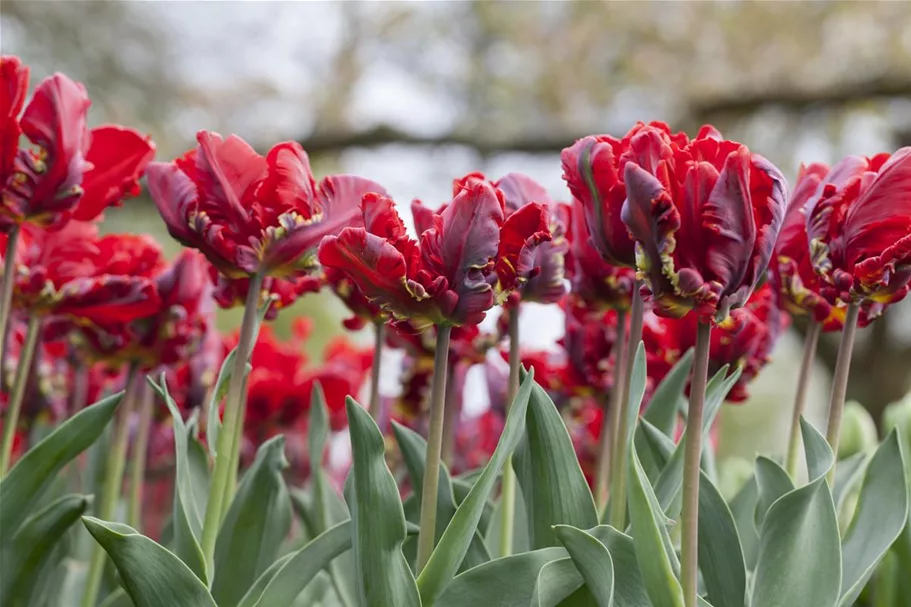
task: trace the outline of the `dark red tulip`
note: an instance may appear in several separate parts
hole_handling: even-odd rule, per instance
[[[614,353],[617,336],[617,312],[611,309],[600,310],[569,304],[564,307],[566,328],[564,336],[559,342],[567,353],[567,362],[563,377],[561,389],[571,396],[604,396],[613,386],[615,359]]]
[[[631,268],[608,264],[594,247],[591,242],[581,203],[575,201],[572,207],[566,206],[567,212],[571,212],[571,229],[569,235],[570,249],[566,264],[567,272],[571,282],[571,294],[577,305],[598,309],[628,310],[631,305],[635,279],[635,271]]]
[[[592,244],[604,259],[613,265],[635,267],[636,263],[634,241],[621,218],[621,211],[627,196],[625,184],[624,167],[627,162],[642,162],[644,155],[653,152],[644,148],[645,139],[655,138],[662,144],[684,146],[688,140],[684,133],[673,134],[666,123],[654,122],[647,124],[638,122],[621,140],[608,135],[589,136],[579,140],[572,146],[562,151],[563,177],[575,199],[579,200],[583,206]]]
[[[320,246],[319,259],[324,266],[344,271],[371,302],[378,305],[397,320],[408,320],[418,331],[431,324],[460,325],[480,323],[494,303],[495,264],[504,218],[504,201],[501,193],[484,180],[472,178],[465,181],[459,192],[441,213],[432,215],[432,226],[423,231],[417,241],[408,236],[391,199],[375,194],[365,196],[362,204],[364,228],[346,228],[336,237],[327,237]]]
[[[319,277],[307,275],[296,277],[284,278],[266,277],[263,281],[262,292],[270,297],[271,303],[265,315],[266,320],[274,320],[280,311],[296,302],[304,294],[318,292],[322,286]],[[228,309],[235,307],[241,307],[245,304],[250,282],[250,278],[229,278],[221,274],[214,265],[209,264],[209,275],[215,286],[213,295],[216,302],[221,308]]]
[[[244,278],[257,273],[278,277],[290,277],[314,270],[316,248],[323,236],[336,234],[357,216],[361,197],[368,192],[386,192],[378,184],[360,177],[341,175],[327,177],[317,186],[312,175],[307,155],[297,142],[287,142],[276,145],[263,158],[236,134],[224,139],[216,133],[201,131],[197,134],[198,147],[170,163],[153,163],[149,169],[149,189],[171,235],[186,246],[199,250],[228,278]]]
[[[851,156],[834,166],[806,206],[807,230],[811,262],[821,281],[820,293],[832,304],[847,303],[866,303],[869,307],[866,313],[875,317],[887,306],[904,298],[910,289],[911,277],[911,147],[905,147],[892,154],[880,154],[871,158]]]
[[[57,228],[73,218],[84,222],[96,218],[109,206],[120,203],[124,197],[139,194],[138,179],[155,154],[155,147],[149,138],[129,129],[117,126],[102,126],[89,131],[86,125],[86,117],[90,102],[84,87],[61,74],[55,74],[39,84],[21,116],[28,85],[28,69],[15,57],[3,57],[0,75],[3,80],[0,86],[0,117],[3,121],[2,150],[0,154],[0,188],[3,194],[0,209],[0,229],[8,230],[15,224],[30,222]],[[25,135],[34,147],[19,147],[20,134]]]
[[[765,273],[783,220],[787,195],[784,177],[773,165],[737,142],[724,140],[714,128],[705,126],[693,140],[683,145],[669,141],[663,130],[645,128],[634,137],[631,146],[639,151],[623,167],[627,198],[621,216],[637,242],[637,268],[646,281],[642,294],[653,302],[656,314],[679,318],[692,311],[703,320],[723,321],[732,309],[742,306]]]
[[[342,321],[347,330],[356,331],[361,329],[368,323],[383,322],[386,316],[380,307],[369,300],[355,283],[348,276],[345,272],[335,268],[325,268],[323,278],[325,282],[353,314]]]

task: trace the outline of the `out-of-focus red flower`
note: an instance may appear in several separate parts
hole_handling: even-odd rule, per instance
[[[189,357],[166,368],[166,379],[170,395],[181,410],[188,411],[202,406],[214,384],[226,354],[223,340],[214,323],[209,322],[198,346],[189,353]],[[161,410],[162,417],[168,415],[167,410]]]
[[[631,268],[611,264],[605,261],[592,244],[581,203],[575,200],[571,210],[570,252],[567,258],[567,273],[571,280],[571,292],[576,304],[595,309],[606,309],[625,310],[630,309],[635,281],[635,271]],[[565,208],[570,212],[568,204]]]
[[[505,420],[501,412],[489,409],[483,413],[460,420],[455,437],[454,460],[450,467],[452,474],[458,474],[483,467],[489,460],[495,450],[505,425]]]
[[[768,282],[753,293],[745,306],[733,311],[725,321],[716,326],[712,333],[709,357],[709,375],[715,374],[724,364],[742,368],[742,374],[728,396],[727,401],[742,402],[748,398],[747,386],[769,361],[771,353],[779,337],[790,324],[790,316],[778,307],[775,290]],[[647,313],[643,329],[643,337],[648,355],[648,372],[651,389],[656,386],[685,352],[695,346],[698,320],[693,314],[681,319],[663,318]]]
[[[325,357],[322,365],[306,370],[304,384],[308,391],[312,391],[314,384],[319,383],[323,390],[329,412],[331,429],[338,431],[347,426],[347,417],[344,404],[347,396],[357,397],[369,374],[373,361],[374,354],[371,348],[357,348],[343,337],[337,337],[327,345],[324,353]]]
[[[149,315],[158,310],[161,302],[152,279],[164,264],[159,247],[148,237],[132,235],[110,235],[99,238],[96,225],[86,222],[71,221],[58,231],[51,231],[25,223],[17,245],[16,277],[13,290],[13,307],[34,314],[54,317],[58,320],[97,325],[129,321]],[[0,233],[0,250],[6,249],[6,236]]]
[[[324,271],[324,281],[353,314],[349,317],[343,320],[343,324],[348,330],[355,331],[362,329],[368,323],[384,322],[386,316],[380,307],[369,300],[355,283],[346,273],[338,269],[326,267]]]
[[[765,273],[782,223],[787,196],[785,180],[777,168],[739,143],[722,139],[714,127],[704,126],[694,140],[681,145],[669,139],[663,129],[644,128],[633,137],[630,145],[636,152],[623,167],[627,197],[621,215],[636,241],[638,272],[647,280],[642,293],[653,301],[656,314],[680,318],[692,310],[700,319],[722,322],[733,308],[742,306]]]
[[[851,156],[833,167],[806,206],[807,229],[811,262],[821,281],[820,293],[832,304],[869,302],[870,306],[866,313],[875,317],[888,305],[903,299],[911,288],[911,165],[911,147],[905,147],[892,154],[880,154],[871,158]]]
[[[583,206],[592,245],[604,259],[613,265],[636,267],[635,244],[621,216],[621,211],[627,196],[624,171],[626,163],[640,161],[643,153],[643,141],[639,134],[645,131],[667,145],[685,146],[688,140],[684,133],[673,133],[664,122],[652,122],[647,125],[639,121],[621,140],[608,135],[590,136],[581,139],[562,151],[563,176],[572,194]]]
[[[307,155],[298,143],[292,142],[277,143],[263,158],[236,134],[224,139],[216,133],[201,131],[197,134],[198,147],[170,163],[153,163],[149,168],[149,189],[171,235],[186,246],[199,250],[228,278],[244,278],[258,273],[278,277],[289,277],[309,272],[314,268],[316,247],[324,236],[336,234],[356,218],[361,197],[368,192],[385,193],[384,188],[373,182],[356,176],[340,175],[327,177],[317,185],[312,175]]]
[[[263,280],[262,291],[271,299],[271,303],[265,315],[265,320],[273,320],[281,310],[293,304],[304,294],[318,292],[322,286],[319,277],[306,275],[297,277],[283,278],[267,277]],[[250,278],[229,278],[219,273],[217,268],[209,263],[209,274],[215,286],[213,295],[215,300],[221,308],[227,309],[244,305],[246,300],[250,282]]]
[[[149,138],[130,129],[109,125],[87,130],[86,117],[90,102],[83,86],[60,74],[55,74],[39,84],[21,116],[28,87],[28,68],[16,57],[3,56],[0,60],[0,118],[3,122],[0,158],[0,187],[2,194],[0,209],[0,230],[6,231],[16,223],[31,222],[50,227],[59,227],[72,218],[84,222],[96,218],[109,206],[120,203],[125,196],[139,194],[138,180],[146,165],[154,158],[155,147]],[[34,147],[19,147],[20,135],[25,135]]]
[[[614,348],[616,342],[618,317],[615,310],[594,310],[581,306],[569,304],[565,308],[565,335],[559,342],[567,353],[567,362],[562,382],[562,389],[571,395],[592,396],[602,399],[612,389],[615,363]]]
[[[320,246],[319,259],[324,266],[344,271],[371,302],[381,307],[397,320],[408,320],[418,331],[432,324],[456,326],[476,324],[482,321],[487,311],[494,303],[495,264],[504,220],[504,200],[501,192],[479,177],[469,177],[463,181],[451,202],[440,212],[427,217],[419,203],[414,204],[417,229],[425,228],[417,242],[408,236],[391,199],[373,194],[365,196],[362,204],[364,228],[346,228],[336,237],[327,237]]]

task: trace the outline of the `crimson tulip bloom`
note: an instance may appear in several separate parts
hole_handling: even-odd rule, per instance
[[[386,193],[381,186],[363,178],[345,175],[327,177],[317,186],[312,175],[307,155],[297,142],[287,142],[276,145],[263,158],[236,134],[224,139],[216,133],[201,131],[197,134],[198,147],[170,163],[153,163],[149,168],[149,189],[171,235],[184,245],[199,250],[228,278],[245,278],[255,274],[287,278],[312,270],[315,264],[315,250],[323,236],[335,234],[357,216],[359,202],[366,192]]]
[[[432,222],[425,222],[416,214],[417,230],[424,228],[418,241],[408,237],[391,199],[375,194],[366,195],[362,203],[364,228],[346,228],[336,237],[327,237],[319,247],[319,260],[324,266],[344,271],[369,299],[398,320],[409,320],[418,331],[432,324],[455,326],[480,323],[494,303],[494,268],[504,223],[504,202],[502,193],[482,179],[472,178],[466,181],[450,203],[440,213],[431,215]]]
[[[911,288],[911,165],[911,147],[905,147],[892,154],[880,154],[871,158],[850,156],[834,167],[817,189],[817,193],[806,205],[807,234],[809,240],[810,260],[821,281],[820,293],[832,305],[856,303],[871,305],[869,312],[874,317],[888,305],[903,299]]]
[[[265,320],[272,320],[276,318],[280,310],[286,308],[294,303],[302,296],[307,293],[317,293],[321,287],[321,282],[319,278],[314,276],[300,276],[283,279],[285,278],[266,277],[263,281],[262,292],[267,293],[271,303],[265,315]],[[222,309],[229,309],[234,307],[243,306],[246,300],[250,282],[250,278],[228,278],[219,273],[216,267],[209,264],[209,275],[215,286],[213,295],[216,302]]]
[[[149,138],[124,127],[109,125],[87,130],[86,117],[90,102],[84,87],[61,74],[55,74],[39,84],[26,107],[25,101],[28,85],[28,68],[16,57],[5,57],[0,60],[0,118],[3,122],[0,158],[0,188],[3,192],[0,207],[0,230],[6,231],[23,222],[32,222],[51,227],[59,227],[71,218],[81,221],[89,221],[99,216],[105,208],[121,202],[124,197],[139,194],[138,180],[155,153],[155,147]],[[25,135],[35,148],[19,147],[20,134]]]
[[[662,122],[652,122],[646,125],[639,121],[623,138],[618,139],[608,135],[590,136],[581,139],[562,152],[563,177],[575,199],[581,202],[592,244],[604,259],[612,265],[632,267],[636,265],[634,241],[621,217],[621,212],[626,196],[624,169],[626,162],[637,160],[642,139],[639,134],[643,132],[659,137],[665,144],[684,146],[688,140],[684,133],[672,133],[668,125]]]
[[[702,319],[722,322],[732,309],[743,305],[766,271],[783,219],[787,196],[785,180],[777,168],[739,143],[722,139],[714,128],[705,126],[696,138],[682,146],[669,140],[662,130],[644,128],[632,141],[639,153],[623,167],[627,196],[621,216],[636,240],[637,268],[647,281],[642,293],[653,301],[656,314],[680,318],[692,310]]]
[[[60,317],[84,324],[101,324],[113,322],[127,322],[155,313],[161,303],[152,278],[163,268],[164,261],[157,243],[146,237],[131,235],[110,235],[99,238],[95,224],[71,221],[58,231],[53,232],[25,223],[17,245],[15,281],[13,285],[13,309],[28,310],[29,314]],[[0,233],[0,249],[5,250],[6,236]]]

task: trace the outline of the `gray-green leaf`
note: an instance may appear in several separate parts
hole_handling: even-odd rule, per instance
[[[567,525],[559,525],[554,528],[556,534],[568,552],[576,568],[581,574],[598,607],[612,607],[613,603],[614,570],[611,556],[606,546],[596,538],[585,531]]]
[[[744,607],[746,594],[746,571],[743,554],[735,521],[721,494],[705,473],[700,473],[698,549],[699,566],[706,587],[709,601],[716,607]]]
[[[654,393],[642,417],[668,437],[673,437],[676,423],[679,403],[684,397],[684,389],[689,379],[693,358],[693,349],[689,349],[678,361],[659,384]]]

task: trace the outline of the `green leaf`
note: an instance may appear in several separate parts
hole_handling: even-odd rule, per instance
[[[568,552],[576,568],[581,574],[598,607],[612,607],[613,603],[614,570],[611,556],[606,546],[593,536],[583,530],[564,525],[557,525],[555,529],[555,533]]]
[[[629,513],[637,557],[650,599],[654,607],[680,607],[684,606],[682,589],[675,574],[676,557],[667,530],[668,520],[663,511],[641,465],[635,449],[631,449],[631,455],[629,465]]]
[[[92,444],[102,433],[114,414],[122,396],[122,392],[87,407],[64,422],[42,441],[26,452],[0,483],[0,534],[0,545],[5,547],[44,492],[53,482],[63,467]]]
[[[654,486],[655,495],[662,509],[671,517],[676,517],[679,511],[679,497],[682,485],[685,449],[685,440],[681,440],[678,444]],[[725,365],[707,383],[702,431],[704,437],[708,434],[720,409],[727,395],[739,379],[741,372],[740,368],[735,369],[730,375],[725,377],[729,366]]]
[[[606,546],[611,556],[614,572],[614,604],[618,607],[652,607],[640,569],[633,538],[609,526],[602,525],[587,532]]]
[[[175,450],[175,474],[172,515],[174,553],[206,584],[208,580],[205,559],[200,546],[206,496],[200,502],[201,490],[208,490],[208,479],[203,487],[199,487],[198,470],[195,475],[193,470],[199,467],[198,455],[190,456],[190,430],[186,425],[178,408],[168,392],[164,372],[158,384],[148,377],[148,383],[161,397],[167,406],[172,418]]]
[[[505,426],[494,452],[466,498],[460,505],[417,581],[423,603],[432,606],[456,573],[472,541],[487,500],[505,463],[515,449],[524,434],[526,414],[534,381],[534,373],[532,369],[525,377],[509,410]]]
[[[640,341],[635,354],[633,367],[629,378],[630,388],[628,415],[625,421],[625,445],[629,446],[633,438],[639,416],[641,405],[647,386],[647,378],[646,359],[644,343]]]
[[[755,477],[751,477],[731,501],[730,508],[737,527],[738,534],[742,546],[745,564],[748,570],[752,571],[755,567],[758,552],[759,538],[755,523],[755,515],[759,494]]]
[[[24,521],[7,548],[3,550],[2,565],[2,576],[3,583],[0,587],[0,605],[12,607],[32,605],[33,595],[56,547],[67,530],[80,519],[91,503],[92,497],[72,494],[61,497]]]
[[[455,607],[496,605],[498,607],[528,607],[534,594],[539,573],[544,566],[559,559],[568,559],[568,552],[562,548],[551,547],[493,560],[460,574],[453,579],[434,602],[424,604],[436,607]]]
[[[801,419],[801,428],[807,459],[807,467],[813,476],[807,485],[787,493],[772,504],[765,516],[760,531],[760,543],[758,560],[754,576],[751,607],[779,607],[786,605],[834,606],[839,599],[841,584],[841,546],[835,508],[825,475],[834,463],[834,457],[824,438],[806,421]]]
[[[240,602],[238,607],[283,607],[290,606],[316,575],[336,558],[351,548],[352,526],[349,520],[328,529],[299,550],[280,559],[261,575]]]
[[[839,605],[847,607],[853,604],[887,550],[900,535],[908,518],[908,488],[905,480],[903,455],[897,432],[893,430],[873,456],[864,479],[854,516],[842,542],[843,557],[841,599]]]
[[[836,509],[838,512],[846,497],[851,494],[854,489],[864,476],[868,456],[868,452],[859,452],[845,459],[839,460],[836,470],[835,477],[835,484],[833,490],[833,495],[836,505]]]
[[[684,390],[689,379],[693,361],[693,349],[691,348],[683,355],[659,384],[654,393],[642,417],[669,438],[673,438],[676,424],[679,405],[684,396]]]
[[[639,426],[635,435],[635,446],[640,457],[640,461],[651,482],[656,482],[661,472],[667,464],[677,446],[673,440],[659,429],[644,419],[640,419]]]
[[[584,590],[584,581],[571,558],[563,558],[545,564],[538,573],[530,605],[534,607],[555,607],[560,605],[565,607],[585,605],[585,601],[576,596],[580,590]]]
[[[405,519],[397,485],[384,460],[385,446],[383,437],[371,416],[349,397],[346,403],[351,438],[353,463],[347,488],[348,502],[352,517],[352,534],[358,580],[359,603],[367,607],[399,606],[403,607],[420,606],[421,602],[412,572],[402,552],[402,547],[406,537]]]
[[[220,607],[234,607],[253,583],[275,560],[282,542],[289,532],[291,520],[290,498],[282,474],[288,464],[284,455],[284,437],[279,435],[262,444],[253,463],[244,476],[219,532],[216,542],[214,559],[215,572],[211,588],[213,596]]]
[[[698,559],[709,601],[716,607],[744,607],[746,594],[746,568],[735,521],[721,494],[705,473],[701,473],[699,496]]]
[[[126,591],[121,588],[119,588],[106,597],[98,607],[134,607],[132,601]]]
[[[411,482],[413,494],[418,501],[422,493],[427,444],[425,440],[415,432],[393,421],[393,432],[403,457]],[[441,462],[437,506],[437,519],[436,540],[439,540],[457,510],[454,500],[452,482],[449,472],[445,464]],[[490,560],[490,555],[481,536],[476,532],[460,569],[467,569]]]
[[[523,493],[528,520],[532,549],[559,545],[552,526],[562,524],[586,529],[598,525],[599,517],[590,489],[578,461],[571,438],[562,419],[553,402],[543,389],[536,384],[532,389],[526,414],[526,435],[517,448],[513,463]]]
[[[110,556],[120,575],[122,584],[136,607],[218,607],[203,583],[180,559],[160,545],[125,525],[107,522],[91,517],[82,517],[83,522],[90,533]]]
[[[761,456],[756,459],[756,480],[758,491],[758,497],[755,512],[755,525],[757,529],[761,529],[764,517],[772,504],[785,494],[794,490],[794,486],[788,474],[779,464],[768,458]]]

